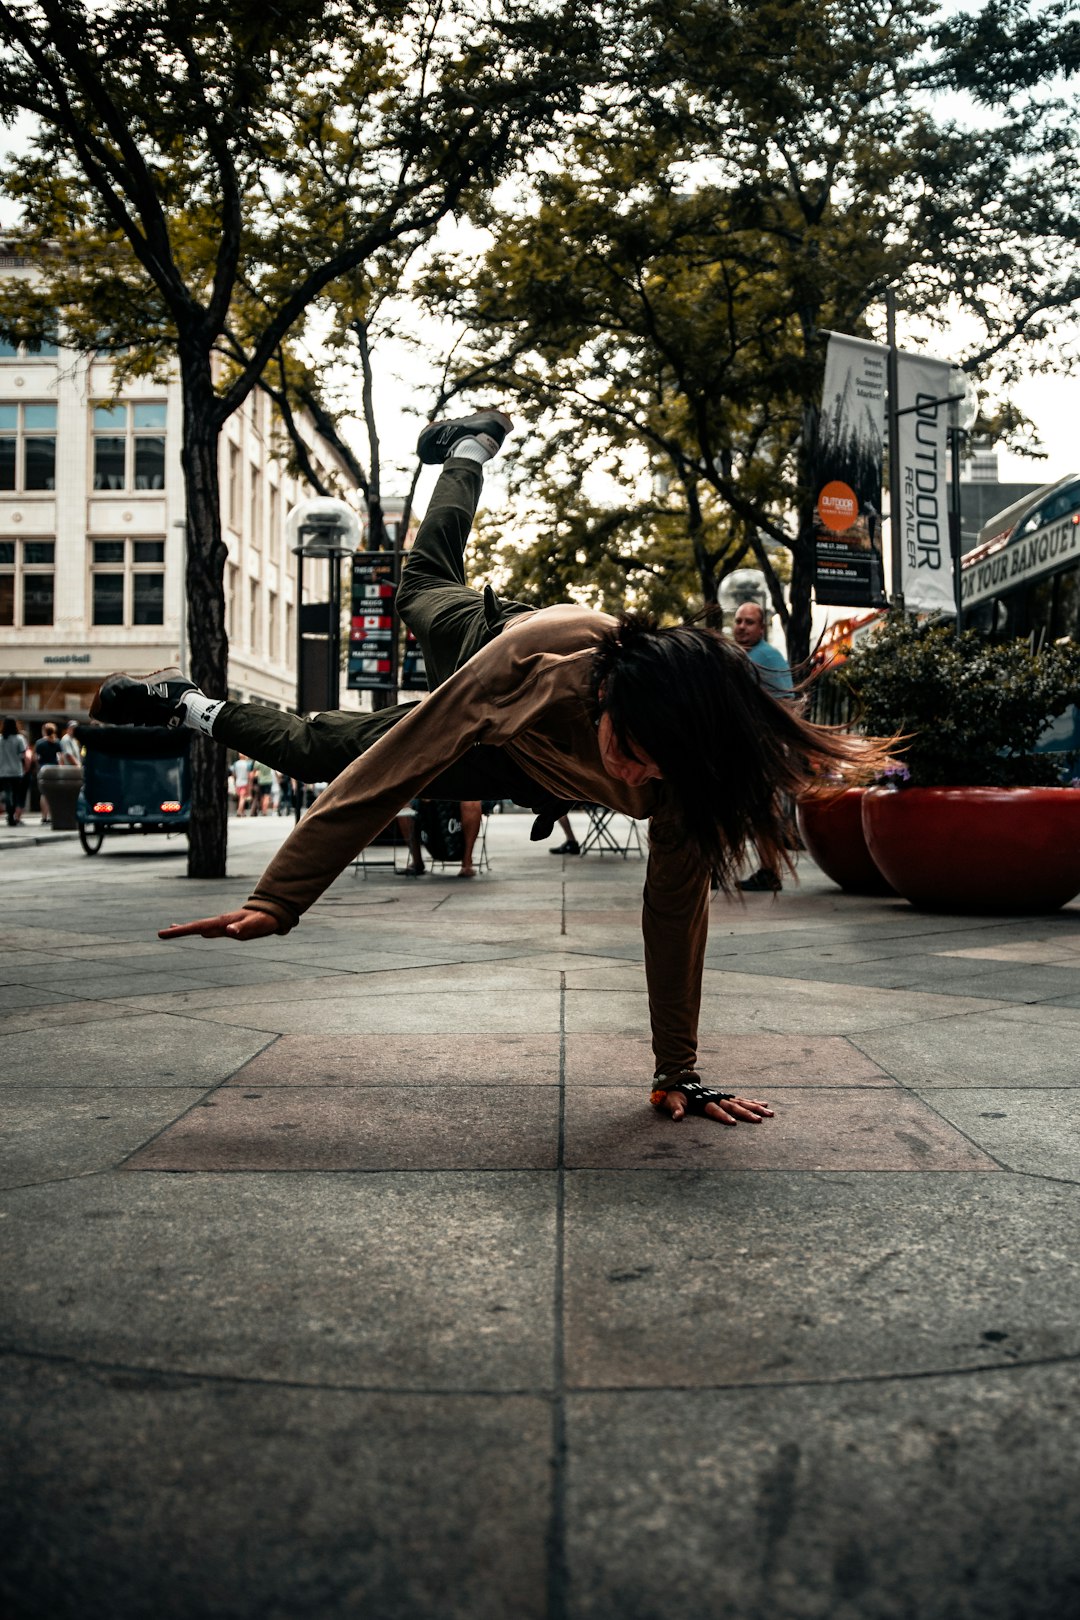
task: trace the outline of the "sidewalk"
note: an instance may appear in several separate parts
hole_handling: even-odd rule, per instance
[[[50,825],[41,825],[39,815],[26,815],[20,823],[12,827],[0,818],[0,855],[71,840],[78,840],[78,831],[58,831]]]
[[[527,816],[491,820],[491,872],[475,881],[346,873],[296,932],[258,944],[155,940],[155,927],[238,905],[290,821],[232,823],[229,882],[188,883],[183,840],[116,840],[91,861],[70,838],[3,860],[3,1347],[6,1459],[0,1528],[6,1613],[50,1620],[296,1620],[1063,1620],[1080,1606],[1076,1505],[1080,1483],[1080,904],[1039,919],[933,917],[895,901],[844,897],[803,858],[801,887],[714,906],[702,1017],[703,1071],[775,1106],[774,1121],[734,1129],[653,1115],[639,926],[642,861],[555,858],[527,841]]]

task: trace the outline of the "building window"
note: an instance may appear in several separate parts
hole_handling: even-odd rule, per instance
[[[164,623],[164,541],[114,539],[92,541],[91,546],[91,575],[92,621],[95,626],[126,626],[159,625]]]
[[[57,407],[52,404],[6,404],[0,404],[0,490],[21,492],[50,491],[55,489]]]
[[[162,490],[165,486],[165,433],[167,406],[163,403],[129,403],[96,406],[93,411],[93,486],[95,490],[134,491]]]
[[[260,593],[259,580],[249,580],[249,643],[252,651],[260,651]]]
[[[278,639],[279,635],[279,628],[278,593],[271,591],[268,595],[268,620],[267,651],[270,658],[277,658],[279,651]]]
[[[0,625],[18,627],[51,626],[54,622],[54,604],[55,542],[35,540],[0,540]]]
[[[250,491],[249,511],[250,515],[250,539],[252,547],[258,551],[262,547],[262,482],[258,465],[252,462],[249,469]]]
[[[228,520],[230,525],[238,534],[241,530],[242,508],[241,469],[240,448],[231,442],[228,446]]]
[[[287,666],[292,666],[295,660],[294,627],[294,609],[292,603],[285,603],[285,645],[283,651],[284,661]]]
[[[272,556],[276,556],[279,537],[280,495],[278,487],[271,482],[268,487],[268,540],[269,550]]]
[[[226,602],[227,634],[230,641],[235,643],[238,634],[237,623],[237,607],[239,587],[238,580],[238,565],[228,564],[226,572]]]
[[[19,359],[23,360],[44,357],[55,357],[58,351],[56,341],[50,338],[36,339],[20,344],[14,344],[8,340],[0,338],[0,359]]]

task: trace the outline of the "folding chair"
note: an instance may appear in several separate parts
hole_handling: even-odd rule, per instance
[[[369,867],[385,867],[397,870],[397,859],[398,849],[405,847],[395,817],[352,862],[353,877],[360,871],[365,879]],[[372,854],[372,851],[389,851],[381,856]]]
[[[585,804],[580,807],[588,813],[589,823],[585,836],[580,845],[580,855],[584,855],[593,849],[602,856],[606,853],[620,854],[624,860],[634,850],[640,858],[645,858],[638,823],[632,818],[597,804]],[[625,833],[620,835],[614,825],[617,815],[627,822]]]
[[[431,865],[443,866],[460,864],[464,849],[463,832],[459,806],[455,801],[430,800],[421,802],[419,810],[421,839]],[[473,866],[479,872],[490,869],[490,862],[487,852],[487,828],[491,808],[488,801],[483,801],[480,827],[473,853]]]

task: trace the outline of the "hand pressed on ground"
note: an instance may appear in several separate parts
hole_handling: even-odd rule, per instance
[[[704,1116],[734,1127],[741,1120],[750,1123],[760,1123],[763,1118],[774,1117],[774,1112],[764,1101],[735,1097],[720,1103],[711,1102],[706,1105]],[[666,1108],[675,1122],[682,1120],[686,1115],[685,1098],[677,1089],[670,1089],[660,1107]]]
[[[246,909],[241,909],[183,924],[171,925],[158,931],[158,938],[169,939],[195,935],[205,938],[230,938],[242,941],[265,937],[279,932],[277,920],[268,913]]]

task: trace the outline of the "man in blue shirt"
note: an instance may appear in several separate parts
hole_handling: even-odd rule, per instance
[[[794,698],[794,687],[789,665],[782,653],[765,639],[766,626],[762,607],[754,602],[745,602],[737,609],[733,626],[734,640],[761,672],[763,686],[773,697],[789,699]]]
[[[758,669],[763,688],[774,698],[793,700],[795,693],[789,665],[782,653],[765,639],[766,628],[764,611],[757,602],[743,602],[736,612],[733,625],[734,640]],[[739,887],[745,891],[777,892],[782,886],[779,872],[763,866],[749,877],[739,881]]]

